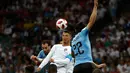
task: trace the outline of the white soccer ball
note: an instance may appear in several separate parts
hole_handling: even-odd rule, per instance
[[[66,28],[67,28],[67,21],[64,19],[58,19],[56,23],[56,27],[61,30],[62,30]]]

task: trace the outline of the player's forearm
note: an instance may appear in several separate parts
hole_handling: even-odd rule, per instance
[[[93,62],[94,65],[97,69],[98,67],[98,65],[97,64]]]
[[[49,57],[48,57],[46,58],[45,58],[39,66],[39,68],[43,68],[49,61]]]
[[[99,65],[93,62],[93,63],[96,67],[97,68],[101,68],[106,67],[106,64],[105,63],[99,64]]]
[[[38,61],[41,62],[44,60],[41,58],[37,58]]]
[[[39,64],[39,68],[43,68],[49,61],[51,58],[53,54],[54,50],[51,50],[47,56],[46,55],[46,59],[45,57],[44,59],[40,65]]]
[[[94,5],[94,7],[91,15],[89,21],[89,23],[94,24],[95,21],[97,16],[97,5]]]
[[[72,59],[72,55],[70,54],[68,54],[65,59],[61,60],[54,60],[55,63],[64,64],[68,64]]]
[[[92,13],[90,17],[88,25],[86,27],[89,29],[92,27],[96,20],[97,14],[97,9],[98,3],[95,2],[94,5]]]

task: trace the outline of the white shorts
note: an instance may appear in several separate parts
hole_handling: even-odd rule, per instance
[[[73,65],[72,67],[68,69],[66,73],[73,73]]]
[[[73,62],[71,62],[66,66],[67,72],[65,73],[73,73],[74,65],[74,60],[71,61]]]
[[[57,68],[57,73],[66,73],[66,68],[64,67],[61,67]]]
[[[74,66],[70,64],[71,65],[68,65],[66,69],[67,69],[67,72],[65,73],[73,73],[73,70]]]

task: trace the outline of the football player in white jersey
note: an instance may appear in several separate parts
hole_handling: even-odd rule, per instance
[[[69,31],[65,30],[64,32],[63,30],[62,37],[62,44],[58,44],[54,45],[47,56],[42,62],[37,69],[37,71],[40,71],[50,60],[51,64],[52,64],[56,65],[57,69],[57,71],[57,72],[54,72],[55,70],[52,72],[55,73],[72,73],[73,71],[73,61],[72,63],[73,59],[72,61],[71,50],[70,42],[71,40],[71,33]],[[55,69],[56,68],[52,68],[54,69]]]

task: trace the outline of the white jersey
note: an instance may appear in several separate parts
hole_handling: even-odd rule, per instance
[[[66,67],[67,70],[66,73],[73,73],[74,63],[74,57],[71,61]]]
[[[52,57],[54,59],[54,63],[50,63],[53,64],[54,64],[58,67],[56,68],[64,67],[66,71],[64,72],[67,73],[73,73],[71,72],[67,72],[68,70],[68,69],[73,71],[72,67],[73,68],[72,60],[71,59],[73,58],[68,58],[67,56],[71,54],[71,47],[69,46],[64,46],[61,44],[57,44],[53,46],[49,53],[46,57],[42,62],[39,67],[39,68],[43,68],[49,61]],[[70,67],[72,68],[69,68]]]

